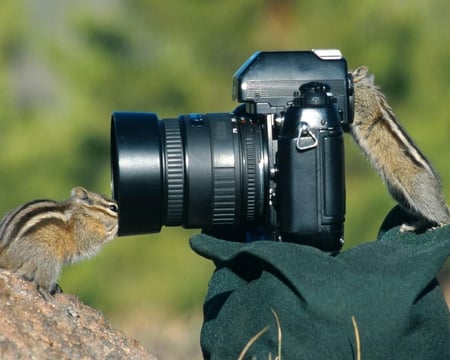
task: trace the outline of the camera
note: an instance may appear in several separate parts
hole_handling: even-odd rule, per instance
[[[113,196],[119,203],[119,235],[159,232],[162,226],[182,226],[186,228],[200,228],[205,232],[224,239],[240,241],[251,241],[260,239],[293,242],[313,246],[325,251],[337,251],[342,247],[345,215],[345,184],[343,135],[353,120],[353,86],[346,62],[339,50],[313,50],[309,51],[257,51],[238,69],[233,78],[233,99],[241,103],[234,111],[221,113],[188,114],[162,120],[153,112],[113,112],[111,120],[111,155]]]

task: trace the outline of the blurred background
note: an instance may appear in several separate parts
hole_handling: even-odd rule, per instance
[[[450,28],[448,24],[450,2],[443,0],[365,0],[361,1],[239,0],[222,1],[94,0],[62,1],[38,0],[3,0],[0,15],[0,164],[1,171],[0,214],[21,203],[37,198],[66,199],[72,186],[82,185],[93,191],[110,194],[109,131],[112,110],[153,111],[165,118],[191,112],[228,112],[237,105],[231,101],[231,77],[242,63],[257,50],[339,48],[347,59],[350,69],[363,64],[369,66],[407,131],[440,172],[448,199],[450,193],[449,122],[450,84]],[[86,303],[102,311],[115,327],[138,339],[153,353],[161,358],[180,359],[200,357],[199,340],[202,304],[213,265],[190,251],[188,237],[198,231],[169,228],[159,234],[118,238],[108,245],[96,258],[65,269],[59,283],[66,292],[77,294]],[[375,239],[379,225],[394,203],[379,179],[348,136],[346,136],[347,204],[346,229],[346,248]]]

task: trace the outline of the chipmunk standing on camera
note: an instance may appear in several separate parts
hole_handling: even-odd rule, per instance
[[[64,201],[58,202],[50,200],[38,200],[27,203],[7,213],[0,224],[0,267],[10,270],[27,280],[36,282],[39,293],[47,300],[51,300],[54,293],[61,290],[56,282],[63,265],[73,263],[77,261],[94,255],[103,245],[111,240],[116,236],[118,228],[118,207],[116,202],[96,193],[90,192],[81,187],[74,187],[71,192],[71,197]]]
[[[450,223],[450,212],[443,195],[438,175],[430,163],[403,129],[399,123],[384,95],[374,83],[374,77],[365,66],[361,66],[352,73],[354,86],[355,110],[354,121],[350,128],[354,139],[385,182],[392,197],[405,209],[420,219],[415,224],[402,224],[400,231],[414,231],[433,226],[441,226]]]

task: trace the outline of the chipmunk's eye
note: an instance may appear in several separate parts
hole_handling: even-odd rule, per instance
[[[111,204],[113,205],[109,205],[109,209],[114,212],[118,212],[118,206],[115,204]]]

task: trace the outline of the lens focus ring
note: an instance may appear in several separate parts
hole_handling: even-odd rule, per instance
[[[214,182],[213,205],[212,224],[231,224],[235,222],[236,202],[236,180],[234,168],[230,167],[222,167],[220,168],[214,167],[214,176],[213,180]]]
[[[184,177],[183,150],[183,146],[179,123],[177,119],[167,119],[163,121],[165,129],[166,164],[167,186],[167,220],[166,225],[171,226],[181,225],[183,222],[183,199]]]
[[[256,148],[253,137],[247,137],[245,140],[245,146],[247,167],[246,171],[247,179],[246,183],[247,191],[247,204],[246,219],[251,222],[255,220],[256,210],[256,165]]]

